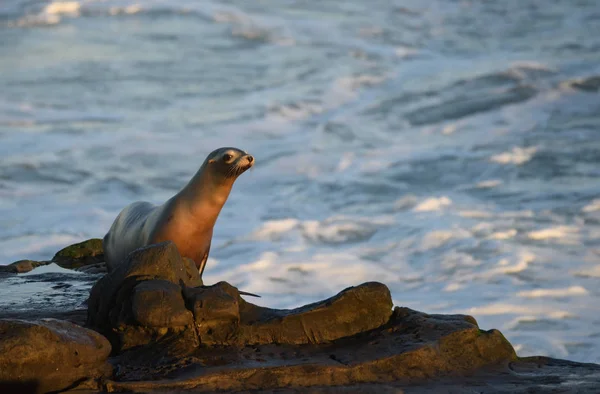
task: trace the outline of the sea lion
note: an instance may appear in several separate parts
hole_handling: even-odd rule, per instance
[[[185,187],[162,205],[156,206],[147,202],[136,202],[129,205],[120,212],[103,240],[107,268],[109,272],[125,259],[129,253],[141,247],[169,240],[175,243],[181,255],[193,260],[202,276],[209,253],[214,226],[218,216],[230,193],[232,187],[237,177],[254,165],[254,157],[239,149],[225,146],[214,151],[209,154],[200,168]]]

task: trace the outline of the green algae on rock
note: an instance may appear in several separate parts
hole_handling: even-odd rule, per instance
[[[11,273],[25,273],[29,272],[38,267],[46,265],[51,262],[45,261],[21,260],[15,262],[5,266],[0,266],[0,272]]]
[[[74,269],[89,265],[96,264],[104,262],[104,258],[103,243],[102,239],[94,238],[79,243],[68,246],[56,253],[52,260],[55,263],[64,268],[70,269]]]

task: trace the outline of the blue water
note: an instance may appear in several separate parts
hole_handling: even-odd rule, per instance
[[[240,176],[217,224],[205,278],[208,283],[224,280],[262,296],[261,304],[274,307],[291,307],[330,296],[346,287],[375,279],[390,286],[395,304],[434,313],[467,313],[476,317],[482,328],[499,328],[516,347],[519,355],[539,354],[600,363],[600,4],[596,1],[372,1],[320,2],[280,1],[67,1],[3,0],[0,9],[0,265],[21,259],[49,259],[59,248],[84,239],[103,236],[122,207],[139,199],[161,204],[186,183],[210,151],[221,146],[237,146],[257,158],[254,169]],[[33,294],[29,284],[22,297]]]

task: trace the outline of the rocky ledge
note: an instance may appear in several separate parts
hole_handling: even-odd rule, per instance
[[[0,392],[45,392],[63,390],[100,390],[112,392],[206,392],[220,391],[293,392],[469,392],[492,393],[568,392],[595,393],[600,385],[600,366],[539,357],[519,358],[510,344],[498,330],[481,331],[473,317],[462,315],[431,315],[401,307],[393,307],[389,291],[385,285],[372,282],[349,288],[326,300],[291,310],[280,310],[261,307],[245,301],[236,288],[225,282],[204,286],[193,263],[181,257],[173,244],[168,242],[137,250],[117,269],[101,277],[91,290],[87,309],[44,312],[0,310]],[[102,269],[101,248],[94,242],[72,246],[72,253],[54,261],[81,271],[97,272]]]

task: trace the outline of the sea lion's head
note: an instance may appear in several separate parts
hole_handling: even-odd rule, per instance
[[[207,159],[207,163],[213,171],[215,171],[227,179],[234,179],[253,166],[255,161],[254,157],[239,149],[231,147],[224,147],[215,150],[208,155]]]

